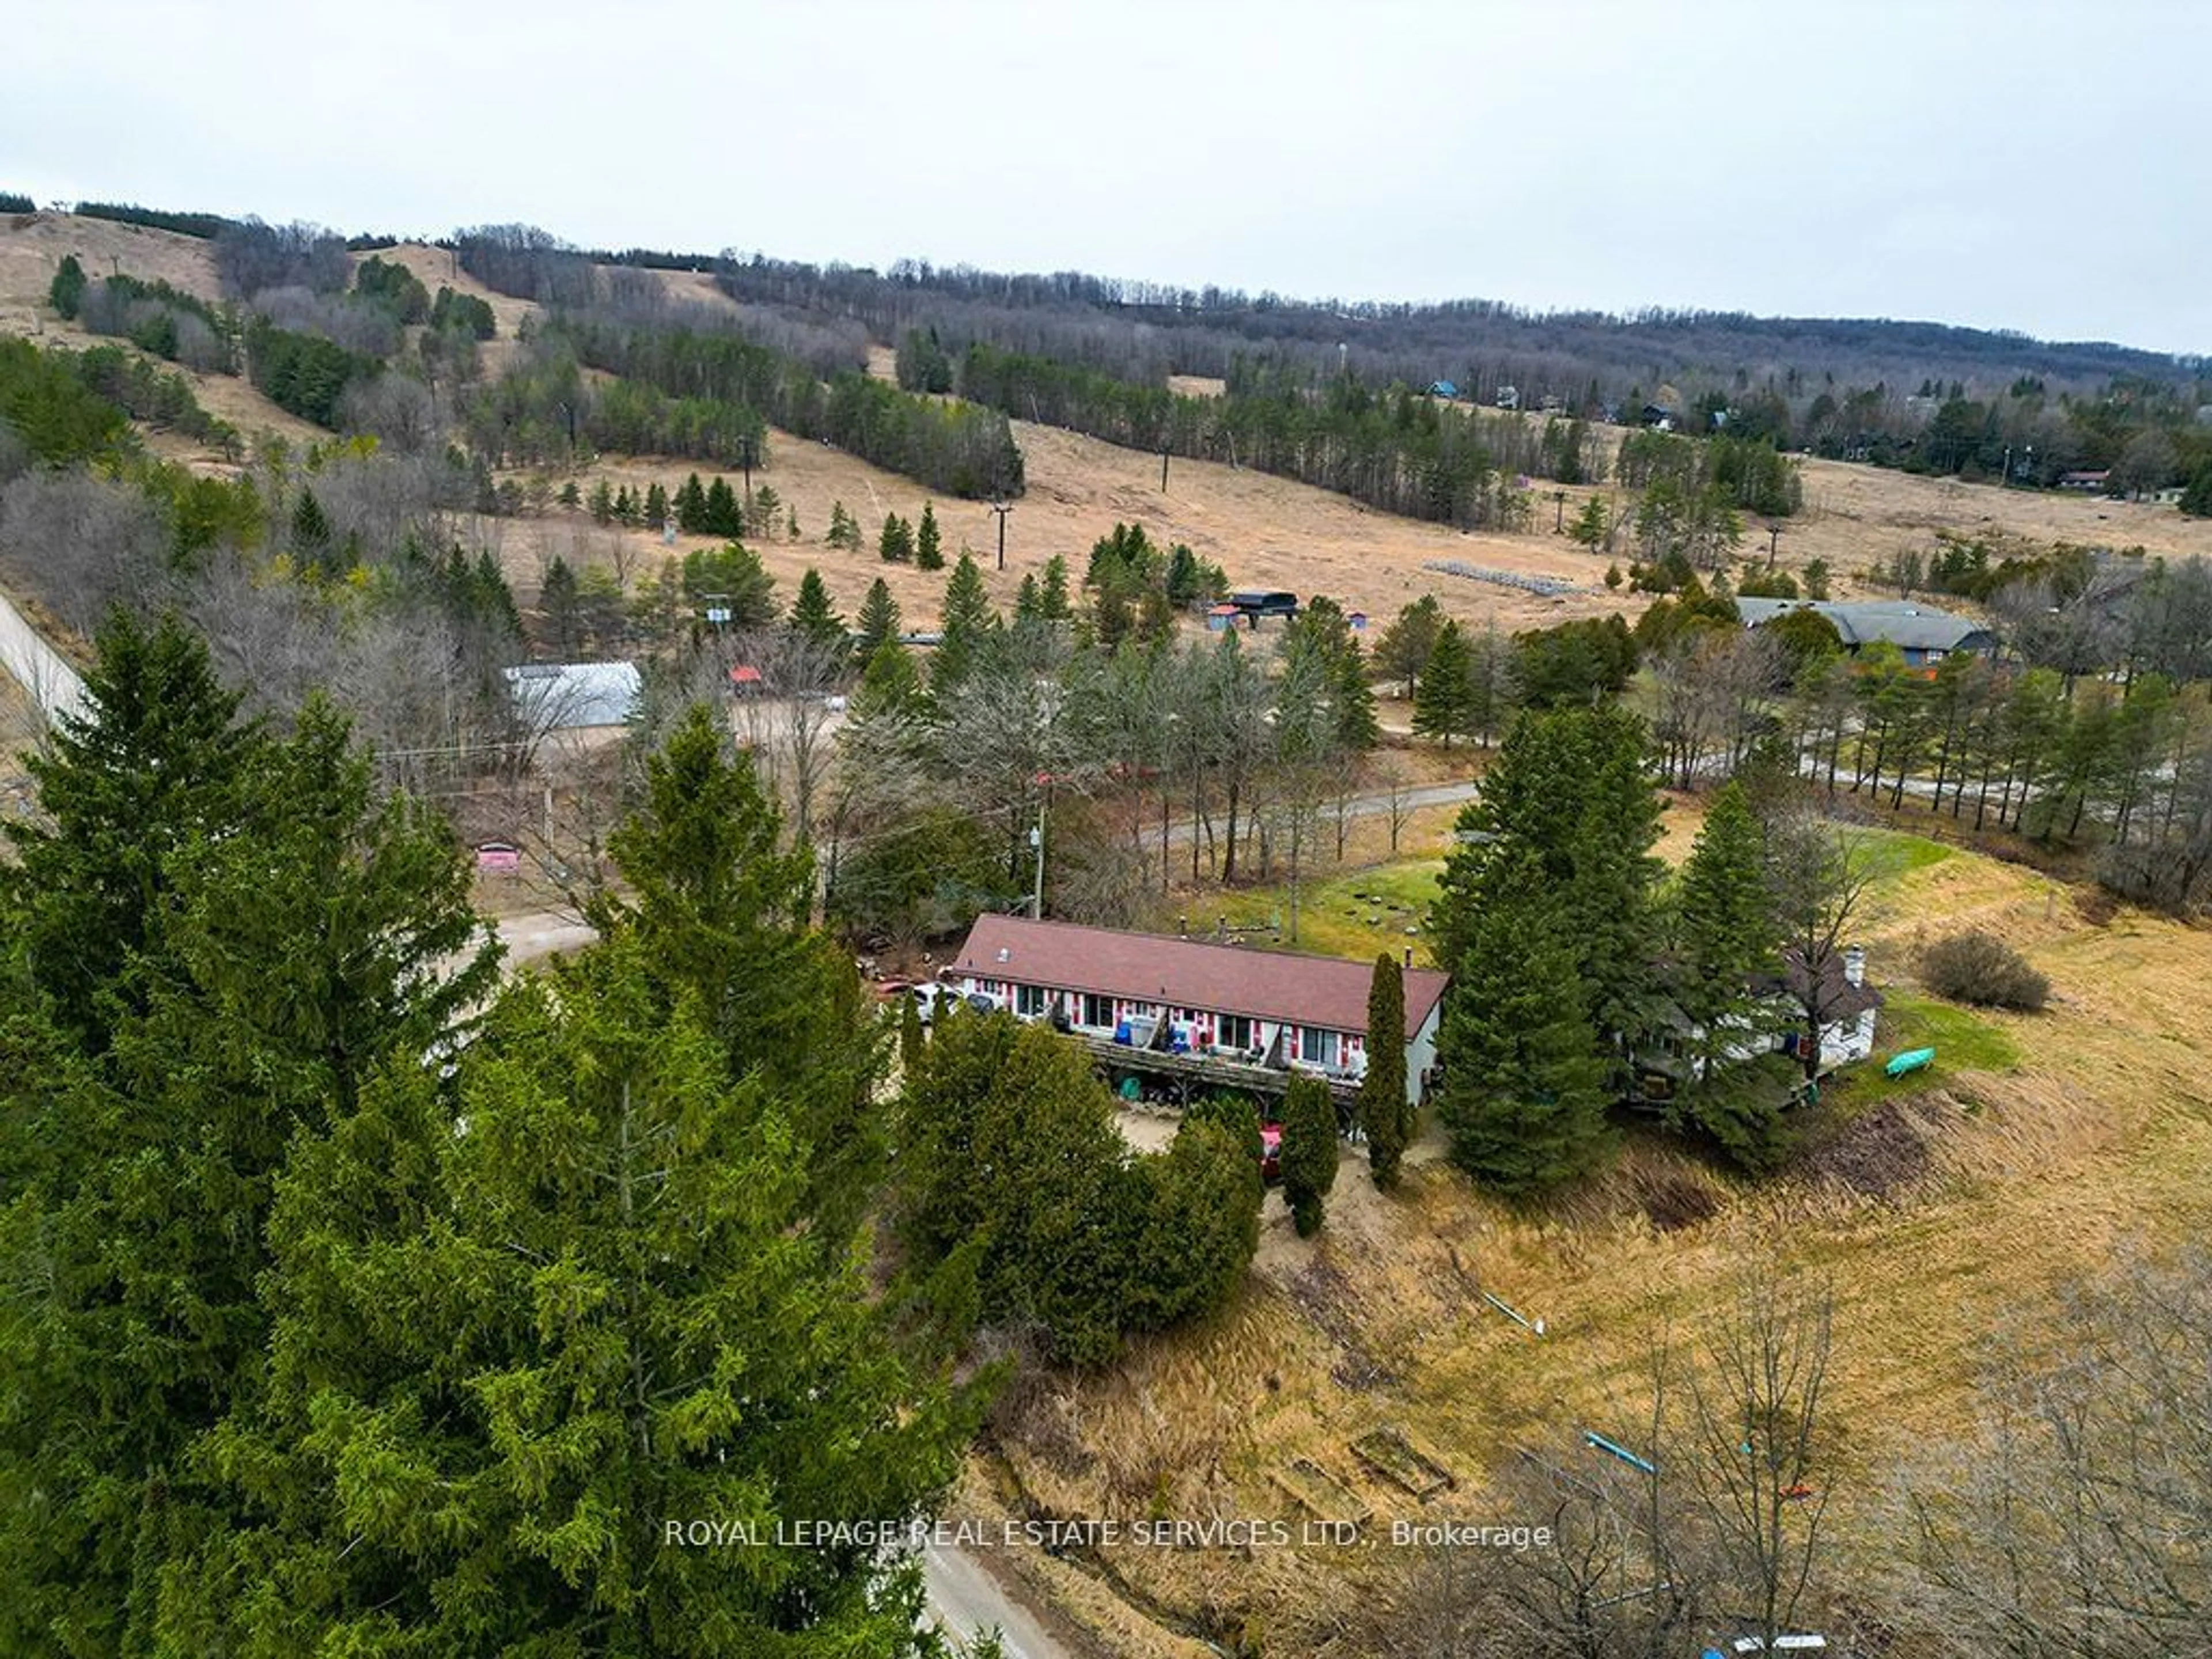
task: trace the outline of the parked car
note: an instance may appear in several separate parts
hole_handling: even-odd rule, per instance
[[[940,1011],[962,1003],[975,1012],[991,1012],[1005,1006],[1001,999],[981,992],[964,993],[957,987],[937,981],[930,981],[913,986],[912,994],[917,1001],[920,1022],[926,1025],[932,1024]]]

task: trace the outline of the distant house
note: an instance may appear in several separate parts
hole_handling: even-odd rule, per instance
[[[1455,382],[1448,380],[1437,380],[1428,387],[1429,395],[1447,399],[1456,399],[1460,392]]]
[[[2056,486],[2062,489],[2084,493],[2102,494],[2107,491],[2109,484],[2109,470],[2075,471],[2062,473]]]
[[[517,714],[529,729],[538,732],[621,726],[628,722],[637,704],[642,683],[635,663],[624,661],[558,665],[523,665],[503,671]]]
[[[1824,601],[1739,598],[1735,604],[1745,626],[1758,628],[1794,611],[1808,611],[1826,617],[1834,627],[1846,651],[1855,655],[1866,645],[1879,641],[1894,645],[1902,652],[1908,667],[1930,668],[1954,652],[1993,655],[1999,646],[1996,635],[1980,623],[1912,601]]]
[[[738,664],[729,669],[727,678],[732,694],[738,696],[757,696],[763,690],[764,681],[761,671],[756,666],[747,664]]]
[[[1679,412],[1655,404],[1646,404],[1641,410],[1640,422],[1645,428],[1664,432],[1673,432],[1682,423],[1683,417]]]
[[[1665,1104],[1695,1071],[1742,1063],[1770,1054],[1800,1058],[1806,1036],[1805,1013],[1814,980],[1802,951],[1785,951],[1779,971],[1751,986],[1764,1006],[1764,1017],[1754,1025],[1746,1021],[1741,1039],[1709,1046],[1704,1029],[1672,1010],[1657,1030],[1631,1042],[1637,1101],[1646,1105]],[[1820,1074],[1824,1077],[1841,1066],[1863,1062],[1873,1054],[1878,1012],[1885,1001],[1880,991],[1866,982],[1864,951],[1853,945],[1825,959],[1812,1005],[1820,1012]]]
[[[1015,917],[988,915],[979,919],[943,977],[969,993],[992,997],[1025,1020],[1042,1020],[1085,1040],[1103,1065],[1198,1083],[1279,1093],[1294,1073],[1315,1073],[1346,1091],[1366,1073],[1366,1009],[1374,963]],[[1407,1097],[1418,1103],[1434,1066],[1442,998],[1449,981],[1442,971],[1404,968]]]
[[[1855,945],[1827,957],[1823,963],[1817,994],[1809,1000],[1820,1012],[1820,1068],[1823,1074],[1837,1066],[1866,1060],[1874,1052],[1877,1012],[1885,1000],[1879,990],[1866,982],[1864,949]],[[1802,1017],[1814,979],[1801,951],[1785,952],[1781,975],[1764,987]],[[1777,1046],[1786,1054],[1798,1054],[1803,1034],[1795,1027],[1784,1033]]]

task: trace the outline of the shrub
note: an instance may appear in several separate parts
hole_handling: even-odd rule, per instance
[[[2046,1004],[2050,988],[2047,977],[2033,969],[2015,950],[1991,934],[1976,931],[1952,936],[1924,948],[1920,958],[1922,981],[1932,993],[1947,1000],[1979,1006],[2039,1012]]]

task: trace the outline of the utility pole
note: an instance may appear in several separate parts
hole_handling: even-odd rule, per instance
[[[1169,481],[1169,466],[1170,452],[1164,447],[1161,457],[1162,463],[1160,489],[1163,494],[1167,492]]]
[[[1553,491],[1556,507],[1555,516],[1555,534],[1564,533],[1564,506],[1568,493],[1563,489]]]
[[[1041,920],[1044,879],[1045,859],[1044,839],[1045,811],[1045,797],[1041,789],[1040,794],[1037,824],[1031,830],[1030,839],[1036,855],[1036,861],[1031,915],[1033,920]]]
[[[998,517],[997,570],[1003,572],[1006,568],[1006,520],[1012,509],[1012,502],[1002,500],[992,501],[988,509]]]

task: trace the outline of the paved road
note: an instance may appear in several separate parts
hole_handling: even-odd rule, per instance
[[[7,597],[0,594],[0,667],[17,681],[50,720],[61,712],[80,712],[86,698],[81,675],[36,631]]]
[[[975,1555],[957,1548],[932,1544],[924,1549],[922,1566],[930,1612],[938,1627],[961,1643],[994,1626],[1000,1630],[1007,1659],[1073,1659],[1067,1649],[1047,1633],[1040,1624],[1010,1597]]]

